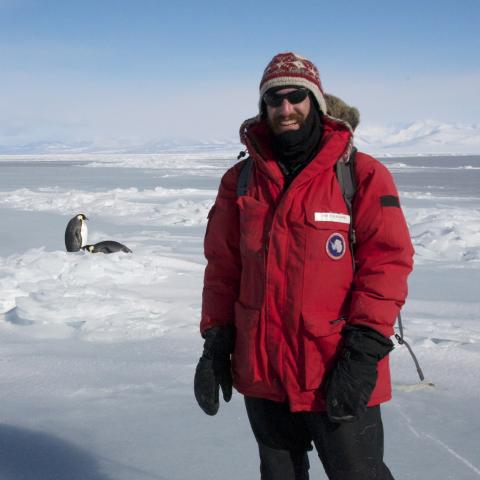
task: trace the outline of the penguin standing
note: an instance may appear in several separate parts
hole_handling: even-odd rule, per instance
[[[66,228],[65,235],[65,243],[67,252],[72,252],[79,251],[82,246],[86,245],[87,241],[88,229],[86,223],[88,219],[84,214],[78,214],[69,221]]]
[[[86,245],[82,247],[82,249],[91,253],[102,253],[107,254],[116,252],[121,251],[127,253],[133,253],[130,249],[124,245],[118,242],[109,240],[110,241],[102,241],[92,245]]]

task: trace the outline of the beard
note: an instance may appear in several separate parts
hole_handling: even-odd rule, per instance
[[[320,112],[315,108],[311,108],[306,118],[300,113],[294,112],[288,117],[282,116],[274,117],[269,120],[269,124],[271,132],[271,145],[277,161],[279,161],[289,169],[293,169],[297,170],[297,167],[304,166],[312,159],[316,152],[323,133],[322,117]],[[281,122],[289,119],[298,121],[298,129],[287,130],[276,133],[276,126]]]
[[[287,116],[282,115],[278,115],[267,121],[271,130],[275,135],[281,135],[290,131],[295,131],[301,129],[305,123],[306,117],[299,113],[293,113]],[[290,121],[295,122],[298,126],[297,128],[290,130],[284,130],[282,123],[287,121],[288,122]]]

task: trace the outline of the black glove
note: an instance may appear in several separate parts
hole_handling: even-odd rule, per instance
[[[232,394],[232,386],[233,382],[232,378],[230,354],[232,353],[234,345],[234,328],[230,326],[224,326],[222,327],[214,327],[205,331],[203,335],[205,339],[203,354],[197,365],[194,380],[194,391],[197,402],[204,412],[210,415],[214,415],[218,412],[219,406],[219,386],[222,389],[223,397],[226,402],[230,401]]]
[[[393,349],[393,341],[368,327],[347,325],[342,331],[343,339],[343,346],[340,356],[329,377],[326,388],[327,413],[330,420],[338,423],[355,422],[366,409],[377,380],[377,363]]]

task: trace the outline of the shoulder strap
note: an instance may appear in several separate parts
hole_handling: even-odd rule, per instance
[[[357,150],[354,146],[348,159],[349,160],[343,161],[339,160],[336,165],[336,170],[337,178],[339,182],[348,210],[350,211],[352,207],[352,203],[356,190],[355,167],[355,157]]]
[[[250,156],[245,159],[243,166],[240,171],[237,181],[237,196],[246,195],[248,188],[250,178],[250,174],[252,169],[253,164],[253,160]]]
[[[356,192],[355,161],[355,157],[357,149],[353,146],[350,156],[346,161],[338,160],[335,167],[336,174],[348,212],[350,216],[349,233],[349,241],[352,259],[353,267],[355,269],[354,251],[355,249],[356,238],[354,226],[353,209],[352,207],[353,203],[353,199]]]

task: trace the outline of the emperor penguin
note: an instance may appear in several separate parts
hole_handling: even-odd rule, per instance
[[[133,253],[130,249],[124,245],[120,243],[115,241],[108,240],[106,241],[102,241],[92,245],[88,245],[82,246],[82,249],[91,253],[101,253],[108,254],[120,251],[127,253]]]
[[[88,219],[84,214],[78,214],[69,221],[66,228],[65,235],[65,243],[67,252],[72,252],[79,251],[81,247],[87,244],[87,240],[88,230],[86,223]]]

